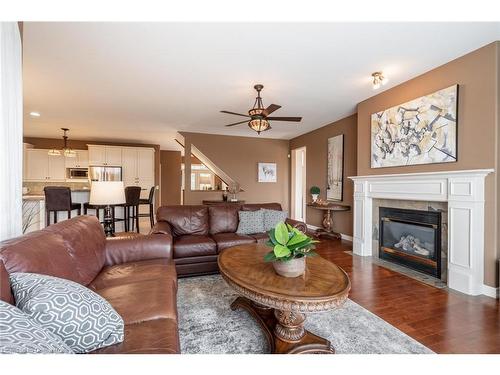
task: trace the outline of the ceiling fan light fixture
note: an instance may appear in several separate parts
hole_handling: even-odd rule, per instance
[[[262,114],[264,110],[263,108],[253,108],[247,112],[250,114],[248,115],[253,116],[257,116],[262,115]]]
[[[259,134],[264,131],[268,130],[270,127],[269,123],[267,120],[263,119],[251,119],[253,120],[249,121],[248,125],[251,129],[255,131]]]

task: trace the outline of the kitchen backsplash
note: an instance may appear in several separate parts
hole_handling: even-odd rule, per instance
[[[23,187],[29,188],[28,193],[30,195],[34,195],[43,194],[44,192],[43,190],[45,186],[66,186],[73,190],[84,189],[90,189],[90,184],[87,182],[23,182]]]

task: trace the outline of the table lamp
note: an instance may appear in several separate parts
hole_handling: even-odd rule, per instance
[[[92,181],[89,204],[96,206],[105,206],[104,223],[104,230],[107,237],[111,237],[114,236],[113,223],[113,219],[111,211],[111,205],[118,205],[126,203],[124,188],[124,185],[122,181]]]

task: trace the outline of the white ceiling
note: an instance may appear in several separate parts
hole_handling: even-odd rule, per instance
[[[289,139],[354,113],[357,103],[375,94],[371,87],[370,76],[373,71],[382,70],[391,81],[382,89],[389,88],[500,38],[500,23],[331,23],[327,24],[281,23],[256,24],[244,23],[36,23],[24,23],[24,103],[26,136],[61,137],[61,126],[70,127],[70,139],[84,139],[126,141],[161,144],[162,149],[177,149],[173,137],[177,131],[186,131],[245,136],[258,136],[245,125],[228,128],[223,126],[244,118],[218,113],[222,109],[244,113],[254,104],[253,84],[262,82],[264,106],[273,103],[282,105],[275,116],[303,116],[302,123],[273,122],[272,129],[260,136]],[[30,118],[29,111],[40,111],[41,118]]]

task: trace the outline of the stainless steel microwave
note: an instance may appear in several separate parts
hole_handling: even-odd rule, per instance
[[[69,179],[76,179],[87,180],[88,178],[88,168],[67,168],[67,176],[65,176]]]

